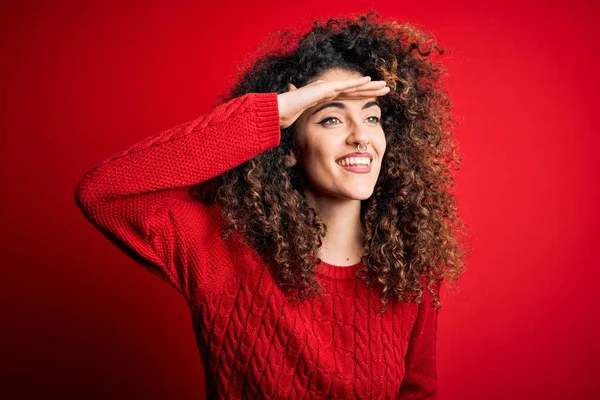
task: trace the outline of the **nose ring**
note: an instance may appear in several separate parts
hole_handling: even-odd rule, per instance
[[[360,143],[358,144],[357,145],[357,150],[359,153],[363,153],[367,151],[367,145],[365,144],[364,150],[361,151],[360,147]]]

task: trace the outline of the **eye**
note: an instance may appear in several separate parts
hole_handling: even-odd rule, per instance
[[[341,122],[338,117],[329,117],[324,119],[317,123],[319,124],[327,126],[335,125],[338,124],[328,123],[334,120]]]
[[[372,121],[368,121],[374,123],[379,123],[380,119],[379,117],[375,116],[371,116],[367,118],[367,120],[371,120]]]

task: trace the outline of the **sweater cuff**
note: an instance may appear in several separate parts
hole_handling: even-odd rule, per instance
[[[278,102],[278,94],[274,92],[268,93],[256,93],[255,96],[256,114],[258,118],[257,123],[259,130],[258,138],[262,151],[264,151],[277,146],[280,144],[281,136],[279,115]]]

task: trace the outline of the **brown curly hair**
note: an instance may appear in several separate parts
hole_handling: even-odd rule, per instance
[[[252,92],[287,92],[289,82],[300,88],[312,78],[331,68],[340,68],[371,76],[373,80],[385,80],[392,90],[380,99],[387,148],[373,196],[361,202],[361,223],[363,231],[363,267],[356,273],[364,283],[381,289],[381,313],[386,309],[389,298],[420,303],[424,287],[428,288],[436,308],[440,307],[439,296],[433,288],[447,278],[456,281],[464,268],[466,227],[459,217],[452,189],[455,183],[450,169],[459,169],[461,162],[453,141],[454,120],[451,111],[451,101],[440,83],[445,71],[442,65],[431,60],[434,50],[440,55],[444,52],[430,34],[410,23],[379,21],[379,15],[373,11],[363,15],[315,22],[309,32],[301,34],[290,31],[273,33],[252,60],[247,60],[239,71],[238,80],[221,102]],[[267,264],[277,284],[292,299],[302,300],[323,290],[315,276],[318,251],[327,230],[315,209],[308,204],[302,192],[307,178],[299,165],[286,167],[284,157],[296,148],[293,126],[281,130],[281,145],[264,152],[235,168],[192,188],[192,195],[209,204],[216,202],[223,207],[223,215],[229,223],[223,226],[222,237],[226,241],[236,228]]]

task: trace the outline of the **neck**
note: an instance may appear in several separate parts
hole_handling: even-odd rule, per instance
[[[350,265],[355,264],[361,260],[362,254],[362,231],[360,217],[360,212],[361,200],[336,198],[336,197],[317,195],[310,188],[305,188],[304,193],[309,204],[317,210],[319,216],[326,226],[327,230],[322,246],[319,250],[319,257],[325,262],[336,265]]]

